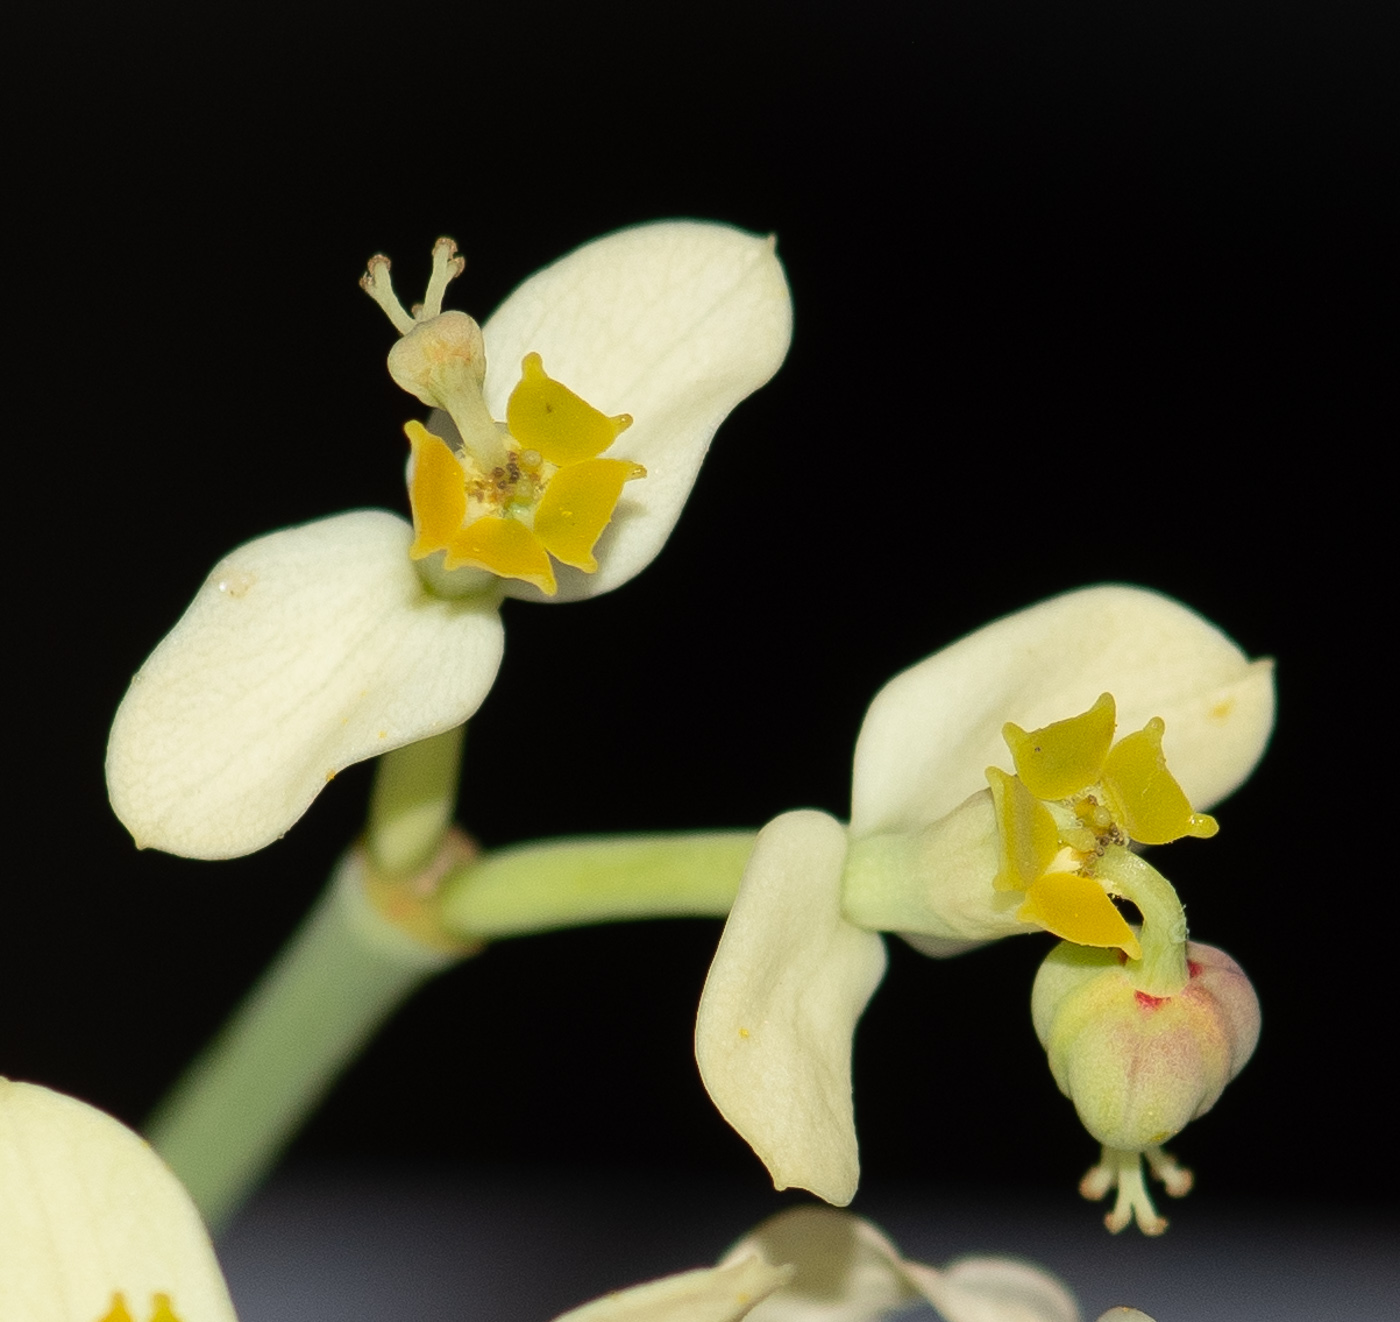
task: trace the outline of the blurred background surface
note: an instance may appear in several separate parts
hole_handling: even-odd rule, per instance
[[[620,1286],[709,1263],[780,1201],[749,1182],[658,1171],[639,1179],[577,1169],[524,1179],[516,1169],[466,1174],[439,1169],[355,1169],[342,1166],[279,1177],[229,1234],[222,1251],[240,1318],[271,1322],[341,1322],[346,1316],[438,1322],[537,1322]],[[1128,1300],[1162,1322],[1314,1322],[1343,1316],[1350,1322],[1392,1322],[1400,1289],[1395,1220],[1343,1212],[1320,1217],[1296,1205],[1248,1198],[1221,1200],[1206,1214],[1180,1203],[1163,1239],[1107,1235],[1095,1216],[1074,1216],[1067,1200],[1001,1197],[995,1189],[925,1182],[888,1185],[858,1199],[862,1212],[889,1234],[907,1258],[940,1266],[964,1256],[1009,1255],[1032,1259],[1074,1287],[1086,1320]],[[925,1308],[909,1320],[935,1317]]]

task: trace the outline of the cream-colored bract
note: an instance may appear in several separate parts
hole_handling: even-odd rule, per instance
[[[330,779],[347,765],[446,730],[470,717],[490,690],[503,652],[503,630],[493,602],[441,599],[429,593],[406,555],[412,533],[405,521],[382,511],[359,511],[269,535],[236,550],[215,568],[180,621],[137,674],[117,713],[108,746],[107,775],[112,807],[140,845],[197,858],[226,858],[250,852],[275,841],[303,814]]]
[[[109,1116],[77,1100],[36,1085],[0,1080],[0,1316],[21,1322],[97,1322],[109,1313],[119,1292],[132,1316],[142,1322],[151,1316],[155,1295],[166,1294],[180,1322],[235,1322],[234,1310],[199,1214],[176,1178],[143,1140]]]
[[[633,423],[608,452],[645,466],[646,478],[630,483],[595,551],[600,566],[594,575],[562,567],[557,597],[548,598],[528,584],[507,580],[505,594],[529,600],[568,601],[599,595],[625,583],[656,557],[678,519],[717,428],[733,407],[775,375],[787,352],[793,327],[791,298],[773,239],[706,222],[676,221],[627,229],[598,240],[531,276],[482,326],[488,365],[483,397],[493,417],[502,418],[526,353],[539,352],[550,374],[605,414],[631,414]]]
[[[1271,661],[1252,661],[1212,623],[1169,597],[1131,586],[1105,585],[1064,594],[1002,618],[953,644],[890,680],[871,703],[856,745],[850,829],[857,835],[917,829],[942,818],[986,785],[985,768],[1014,769],[1001,729],[1008,720],[1030,730],[1088,709],[1104,691],[1114,694],[1120,731],[1138,730],[1153,716],[1165,720],[1164,750],[1173,773],[1194,807],[1205,812],[1242,784],[1257,764],[1272,729],[1275,709]]]
[[[1078,1322],[1080,1312],[1072,1295],[1056,1278],[1027,1262],[1009,1258],[968,1258],[941,1269],[904,1259],[895,1245],[870,1222],[829,1208],[808,1206],[792,1209],[769,1219],[733,1248],[720,1265],[756,1251],[765,1261],[790,1264],[794,1273],[791,1283],[773,1294],[748,1315],[755,1322],[868,1322],[925,1300],[945,1322]]]
[[[563,1314],[555,1322],[736,1322],[749,1315],[757,1304],[791,1278],[791,1269],[772,1266],[753,1253],[721,1267],[696,1269],[617,1291]]]
[[[765,829],[746,871],[705,985],[697,1017],[696,1052],[705,1086],[719,1109],[767,1164],[779,1187],[796,1185],[842,1205],[854,1194],[859,1175],[849,1070],[851,1032],[881,972],[871,953],[872,930],[848,920],[850,869],[863,850],[885,850],[884,862],[907,857],[938,873],[936,886],[919,885],[907,906],[916,946],[930,954],[948,954],[997,937],[1035,929],[1015,916],[1020,899],[995,890],[996,834],[984,769],[1011,763],[1000,733],[1007,720],[1031,729],[1086,709],[1102,692],[1114,693],[1125,729],[1164,717],[1169,764],[1194,804],[1206,809],[1239,785],[1256,765],[1273,725],[1272,665],[1251,661],[1214,626],[1172,599],[1134,587],[1103,586],[1065,594],[997,621],[932,656],[887,684],[866,713],[855,756],[850,829],[819,812],[788,813]],[[878,929],[905,931],[906,924],[885,922]],[[736,1041],[741,1024],[751,1036]]]
[[[503,649],[498,607],[502,592],[546,601],[532,586],[489,579],[484,590],[458,597],[430,592],[408,558],[408,523],[391,514],[362,510],[275,533],[239,548],[217,566],[187,612],[137,675],[115,719],[106,764],[113,809],[140,845],[197,858],[230,858],[262,848],[286,832],[334,774],[351,764],[451,728],[472,716],[494,682]],[[499,418],[526,352],[542,352],[551,371],[598,406],[633,414],[627,456],[645,464],[648,476],[628,491],[597,548],[598,572],[563,571],[555,602],[596,595],[624,583],[656,556],[674,525],[716,428],[732,408],[771,377],[786,354],[791,332],[791,299],[772,240],[718,225],[671,221],[629,229],[588,244],[525,282],[486,324],[487,402]]]
[[[1053,1277],[1028,1263],[1006,1258],[967,1259],[939,1269],[904,1260],[895,1246],[869,1222],[827,1208],[801,1207],[774,1216],[733,1247],[715,1268],[696,1270],[621,1291],[564,1315],[556,1322],[738,1322],[871,1322],[926,1300],[946,1322],[1079,1322],[1079,1311],[1071,1294]]]
[[[886,957],[882,939],[843,920],[839,906],[847,832],[836,820],[815,811],[798,811],[779,816],[760,833],[713,964],[697,1017],[695,1054],[708,1090],[727,1121],[752,1144],[780,1189],[796,1184],[839,1206],[849,1203],[857,1190],[858,1160],[851,1098],[850,1063],[854,1027],[885,971]]]

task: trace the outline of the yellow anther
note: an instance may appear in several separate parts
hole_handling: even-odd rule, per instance
[[[150,1322],[182,1322],[174,1312],[169,1294],[157,1293],[154,1297],[154,1306]]]
[[[1073,872],[1052,872],[1040,877],[1027,890],[1027,897],[1017,916],[1023,921],[1033,922],[1063,939],[1085,946],[1123,949],[1131,959],[1141,959],[1141,946],[1125,919],[1096,880]]]
[[[1106,832],[1114,823],[1113,814],[1107,807],[1095,800],[1093,796],[1088,796],[1074,805],[1087,827],[1095,831]]]
[[[1011,752],[1017,773],[1035,798],[1050,801],[1065,799],[1097,781],[1109,752],[1116,723],[1116,709],[1113,697],[1105,692],[1085,713],[1046,726],[1028,733],[1012,722],[1003,726],[1003,736]]]
[[[522,377],[508,400],[506,421],[512,435],[523,445],[537,450],[547,462],[561,466],[572,465],[600,455],[633,420],[628,414],[609,417],[587,403],[571,390],[546,374],[539,353],[530,353],[522,360]]]
[[[1099,837],[1094,830],[1087,826],[1079,827],[1064,827],[1060,829],[1060,840],[1071,849],[1080,854],[1086,855],[1095,853],[1099,846]]]
[[[1142,731],[1126,736],[1111,749],[1102,773],[1103,787],[1115,816],[1131,839],[1144,844],[1164,844],[1188,835],[1206,839],[1218,832],[1218,824],[1210,815],[1194,813],[1183,790],[1168,769],[1160,746],[1165,727],[1160,718],[1153,718]]]
[[[996,890],[1026,890],[1042,876],[1059,851],[1060,843],[1057,826],[1050,812],[1026,787],[1022,781],[996,768],[988,768],[986,774],[991,788],[1001,844],[1001,866],[994,883]]]

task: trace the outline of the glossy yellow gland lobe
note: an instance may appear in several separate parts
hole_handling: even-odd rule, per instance
[[[164,1293],[156,1293],[153,1298],[149,1322],[182,1322],[173,1310],[170,1296]],[[124,1295],[120,1292],[114,1292],[111,1309],[95,1322],[136,1322],[126,1305]]]
[[[631,461],[598,457],[633,421],[627,414],[608,417],[546,374],[539,354],[528,354],[522,362],[522,377],[507,403],[502,462],[487,467],[470,449],[455,450],[416,421],[404,428],[414,452],[410,496],[416,535],[409,554],[416,560],[444,550],[446,570],[469,567],[531,583],[549,596],[558,590],[551,559],[589,573],[597,570],[593,547],[612,518],[626,482],[645,476],[645,469]]]
[[[1208,838],[1218,833],[1218,823],[1210,815],[1194,813],[1184,792],[1169,771],[1160,745],[1165,728],[1161,718],[1153,718],[1142,731],[1126,736],[1112,748],[1103,767],[1102,782],[1112,810],[1122,823],[1130,839],[1145,844],[1165,844],[1185,836]]]
[[[1116,705],[1111,695],[1103,694],[1089,710],[1076,717],[1056,722],[1030,733],[1009,722],[1003,728],[1003,736],[1011,752],[1018,776],[1035,798],[1043,800],[1063,800],[1096,781],[1109,753],[1116,724]]]
[[[1072,872],[1048,873],[1027,889],[1027,898],[1018,915],[1022,920],[1035,922],[1046,930],[1082,945],[1097,947],[1119,947],[1133,959],[1141,958],[1141,946],[1130,927],[1096,880],[1091,877]]]
[[[1017,916],[1079,945],[1122,948],[1133,959],[1142,957],[1139,941],[1092,871],[1106,849],[1126,847],[1127,843],[1162,844],[1185,836],[1210,837],[1219,829],[1213,817],[1193,812],[1184,792],[1167,768],[1161,746],[1165,723],[1155,717],[1141,730],[1113,743],[1117,708],[1111,694],[1103,694],[1088,711],[1030,732],[1008,722],[1003,732],[1017,772],[1012,776],[996,768],[988,768],[1000,843],[1000,866],[995,882],[997,889],[1023,891],[1027,898]]]
[[[563,467],[597,457],[633,421],[629,415],[607,416],[588,404],[571,390],[545,373],[541,356],[531,352],[522,361],[522,378],[508,399],[506,420],[510,433],[524,444],[538,451],[545,461]]]

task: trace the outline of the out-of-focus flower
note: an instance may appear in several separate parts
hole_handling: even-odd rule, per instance
[[[374,259],[366,282],[404,334],[389,357],[392,373],[419,398],[448,410],[411,427],[413,528],[392,513],[359,510],[271,534],[240,547],[216,567],[183,617],[137,674],[115,718],[106,772],[113,807],[139,845],[204,859],[252,853],[281,836],[344,766],[451,729],[471,717],[490,689],[502,655],[501,598],[566,601],[597,595],[625,583],[656,556],[679,516],[714,432],[730,410],[777,371],[790,341],[792,303],[772,241],[718,225],[675,221],[627,230],[590,243],[523,283],[481,329],[465,314],[440,310],[444,291],[461,264],[450,242],[438,243],[426,303],[410,316],[389,291],[386,259]]]
[[[235,1322],[234,1310],[204,1227],[182,1186],[142,1139],[101,1111],[46,1088],[0,1080],[0,1296],[6,1317],[28,1322]],[[1078,1322],[1074,1301],[1057,1280],[1027,1263],[998,1258],[967,1259],[941,1270],[907,1261],[872,1225],[837,1211],[807,1207],[774,1216],[728,1252],[718,1265],[619,1291],[564,1314],[569,1322],[736,1322],[747,1315],[768,1322],[802,1318],[818,1322],[868,1322],[924,1298],[949,1322]]]
[[[1025,1262],[1006,1258],[967,1258],[940,1269],[905,1260],[894,1245],[869,1222],[828,1208],[804,1207],[782,1213],[768,1220],[732,1248],[716,1267],[681,1274],[615,1293],[566,1314],[557,1322],[733,1322],[746,1317],[752,1322],[871,1322],[925,1301],[947,1322],[1078,1322],[1079,1313],[1073,1297],[1055,1277]]]
[[[6,1319],[27,1322],[234,1322],[234,1310],[203,1224],[183,1187],[144,1141],[111,1117],[77,1100],[36,1085],[0,1080],[0,1310]]]
[[[705,1085],[721,1112],[767,1165],[778,1189],[796,1184],[842,1206],[853,1197],[860,1173],[849,1078],[853,1028],[885,970],[881,930],[898,932],[928,954],[952,954],[986,941],[1048,925],[1037,910],[1024,915],[1027,891],[1007,885],[1007,842],[987,778],[989,766],[1010,774],[1004,727],[1035,730],[1093,708],[1109,692],[1124,727],[1162,736],[1174,781],[1189,803],[1208,808],[1234,790],[1257,764],[1273,724],[1272,666],[1250,660],[1218,629],[1177,602],[1141,589],[1108,585],[1066,594],[1005,618],[952,645],[889,682],[872,703],[857,742],[850,827],[814,810],[784,814],[761,831],[707,980],[697,1020],[696,1053]]]
[[[1156,1213],[1143,1181],[1140,1155],[1175,1197],[1191,1188],[1191,1176],[1160,1148],[1190,1121],[1208,1111],[1253,1054],[1261,1017],[1255,992],[1238,964],[1216,947],[1187,943],[1188,981],[1177,995],[1156,998],[1136,989],[1118,952],[1060,943],[1041,965],[1032,994],[1032,1020],[1058,1086],[1074,1103],[1083,1125],[1104,1146],[1100,1162],[1087,1175],[1080,1189],[1087,1197],[1100,1198],[1116,1185],[1119,1196],[1105,1223],[1118,1233],[1136,1217],[1141,1230],[1154,1235],[1166,1229],[1166,1220]]]
[[[93,1107],[37,1085],[0,1080],[0,1295],[5,1318],[25,1322],[236,1322],[234,1310],[206,1232],[186,1192],[147,1144],[121,1124]],[[889,1241],[865,1221],[827,1209],[802,1207],[772,1218],[734,1247],[719,1264],[611,1294],[566,1314],[559,1322],[733,1322],[748,1316],[763,1322],[869,1322],[924,1298],[949,1322],[1078,1322],[1075,1301],[1057,1280],[1027,1263],[1001,1258],[966,1259],[941,1270],[904,1260]]]

